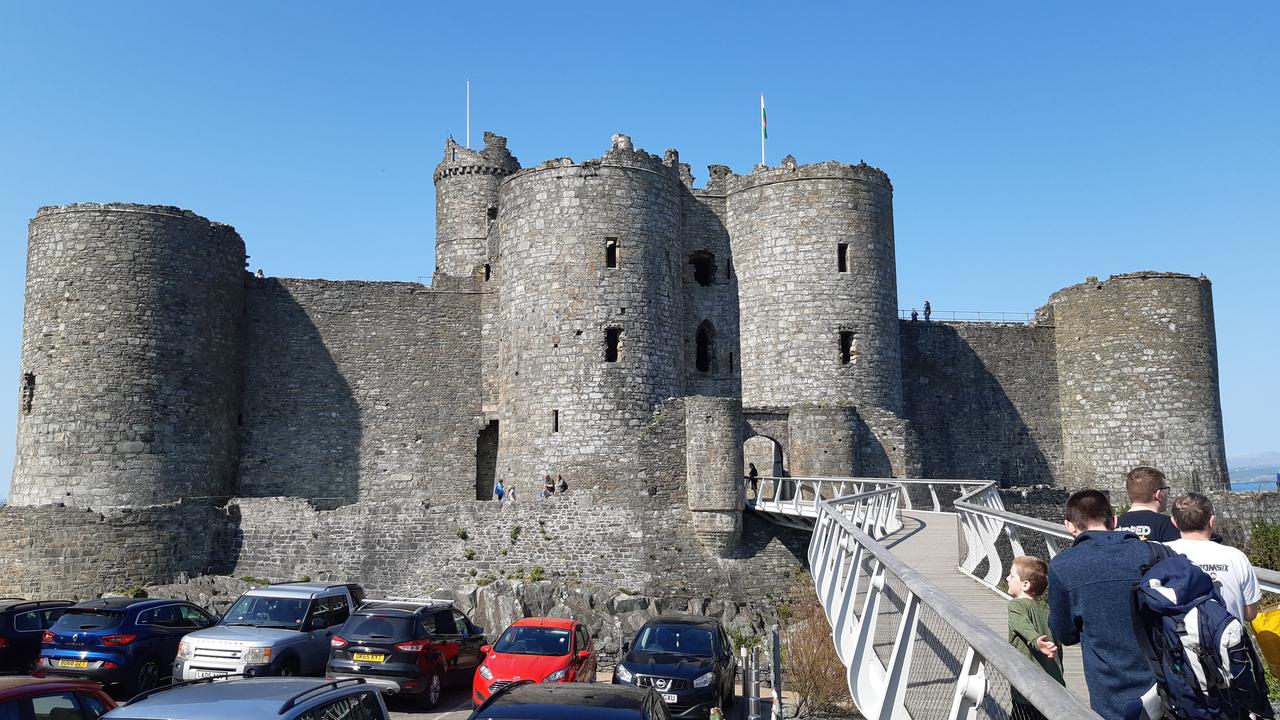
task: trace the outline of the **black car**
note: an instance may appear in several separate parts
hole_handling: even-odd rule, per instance
[[[704,616],[675,615],[657,617],[647,622],[637,633],[633,641],[623,645],[624,657],[614,669],[613,683],[652,688],[668,706],[675,717],[707,717],[712,707],[728,708],[734,702],[734,681],[737,663],[727,633],[716,619]]]
[[[447,600],[367,600],[346,621],[331,640],[331,649],[326,674],[329,679],[360,678],[388,692],[415,697],[424,708],[430,709],[437,705],[445,683],[470,683],[476,669],[484,659],[481,648],[485,643],[484,629],[476,626]]]
[[[0,672],[27,673],[31,671],[39,654],[43,635],[74,602],[69,600],[28,601],[20,598],[0,598]]]
[[[670,720],[671,714],[656,693],[650,689],[579,683],[544,683],[520,682],[509,686],[495,693],[472,713],[469,720],[484,720],[508,718],[515,720],[561,720],[568,717],[577,720]]]

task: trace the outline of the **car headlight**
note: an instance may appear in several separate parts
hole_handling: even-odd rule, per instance
[[[565,678],[569,668],[564,668],[547,675],[542,682],[547,683],[552,683],[557,682]]]
[[[193,657],[193,646],[190,642],[182,641],[179,646],[177,655],[181,658],[186,659]]]
[[[245,650],[242,657],[246,664],[266,664],[271,662],[272,656],[272,648],[268,647],[250,647]]]
[[[697,678],[693,682],[693,687],[698,688],[706,687],[714,681],[715,677],[714,671],[708,672]]]
[[[615,667],[615,672],[619,680],[625,683],[631,683],[633,680],[633,673],[627,669],[624,665],[620,664]]]
[[[491,670],[485,665],[483,664],[479,666],[478,672],[482,677],[487,680],[493,680],[493,674]]]

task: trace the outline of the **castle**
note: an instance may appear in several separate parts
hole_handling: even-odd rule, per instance
[[[716,164],[700,189],[674,149],[655,157],[618,135],[605,155],[583,163],[561,158],[523,169],[502,138],[486,132],[484,149],[471,151],[450,139],[435,173],[437,266],[432,284],[261,278],[247,272],[244,242],[232,228],[173,207],[86,204],[41,208],[30,224],[16,460],[9,507],[0,513],[0,537],[17,543],[0,561],[1,590],[51,587],[39,545],[74,510],[93,509],[104,524],[163,546],[94,566],[109,549],[90,541],[70,555],[93,578],[111,571],[136,580],[229,567],[285,576],[319,566],[391,576],[375,559],[346,566],[323,535],[340,533],[348,546],[416,562],[413,582],[458,581],[477,568],[432,565],[381,525],[387,523],[441,548],[460,517],[491,517],[493,481],[501,477],[532,501],[544,474],[563,475],[573,489],[558,505],[532,509],[542,528],[598,526],[621,550],[598,559],[602,572],[622,580],[730,576],[733,562],[793,565],[798,542],[743,520],[743,462],[768,474],[944,477],[1116,488],[1134,463],[1157,464],[1179,489],[1227,484],[1210,282],[1203,277],[1141,271],[1056,291],[1029,323],[923,322],[898,318],[891,182],[870,165],[783,163],[742,175]],[[549,545],[523,560],[559,563]],[[589,561],[585,552],[565,559],[566,570]],[[681,537],[679,559],[659,547]],[[201,529],[194,540],[165,525]]]

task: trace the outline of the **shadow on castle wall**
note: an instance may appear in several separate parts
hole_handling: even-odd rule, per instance
[[[328,508],[357,501],[359,496],[360,454],[362,431],[361,411],[319,328],[288,287],[274,279],[257,279],[248,288],[243,400],[239,419],[242,436],[238,495],[246,497],[294,496],[310,499],[317,507]]]
[[[1061,466],[1060,420],[1052,329],[1030,326],[969,323],[948,324],[903,321],[900,327],[905,414],[917,433],[922,477],[996,480],[1006,487],[1055,482]]]

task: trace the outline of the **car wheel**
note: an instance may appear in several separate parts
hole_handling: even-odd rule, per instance
[[[160,677],[159,663],[153,658],[147,658],[142,662],[129,685],[129,694],[135,695],[154,688],[158,685]]]
[[[293,662],[287,662],[281,666],[278,672],[278,676],[283,677],[290,677],[298,675],[298,670]]]
[[[439,670],[437,669],[427,678],[425,689],[418,696],[419,703],[424,710],[433,710],[438,704],[443,691],[443,679]]]

